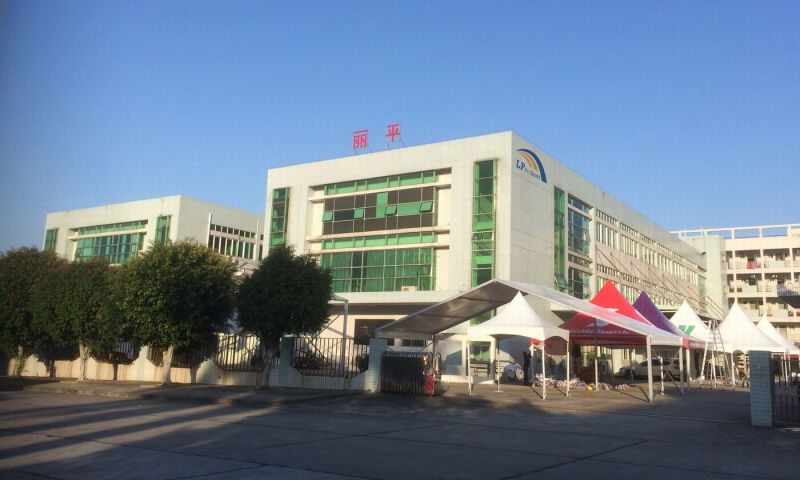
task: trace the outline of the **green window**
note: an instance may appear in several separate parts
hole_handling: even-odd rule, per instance
[[[474,163],[473,175],[472,248],[471,282],[472,286],[476,286],[494,278],[495,256],[495,230],[496,172],[496,160],[486,160]]]
[[[554,285],[557,290],[564,292],[568,291],[568,283],[566,279],[566,264],[565,257],[566,253],[565,238],[566,234],[565,230],[566,198],[564,191],[555,187],[554,194]]]
[[[436,225],[435,204],[436,188],[432,186],[423,186],[368,193],[360,193],[353,195],[342,195],[324,200],[322,220],[322,235],[353,234],[389,230],[432,227]]]
[[[436,171],[423,171],[397,175],[349,181],[325,185],[324,188],[325,195],[333,195],[380,189],[429,183],[435,183],[438,179],[438,175]]]
[[[143,250],[144,244],[145,233],[129,233],[123,234],[85,238],[81,238],[76,241],[75,261],[80,262],[87,261],[95,257],[104,257],[110,264],[120,264],[125,263],[138,255],[139,252]]]
[[[437,236],[435,232],[412,232],[398,234],[376,235],[361,237],[348,237],[332,239],[325,239],[322,243],[322,249],[327,250],[351,248],[376,247],[387,246],[416,244],[433,243],[437,243]]]
[[[169,236],[171,220],[171,216],[159,216],[157,220],[155,236],[155,243],[165,243],[169,240]]]
[[[483,160],[475,163],[473,167],[472,227],[471,250],[471,285],[476,286],[495,278],[495,245],[496,197],[496,160]],[[470,323],[474,325],[484,322],[493,316],[495,312],[491,310],[471,319]]]
[[[272,204],[270,226],[269,245],[273,246],[285,244],[286,240],[286,232],[288,211],[289,193],[289,188],[275,188],[272,193]]]
[[[587,273],[571,267],[569,269],[569,294],[580,299],[586,299],[590,298],[590,286],[589,281],[590,275]]]
[[[322,253],[320,261],[321,266],[330,269],[333,279],[332,286],[334,292],[363,292],[421,290],[433,290],[435,275],[435,257],[433,247],[413,248],[391,250],[374,250],[334,253]]]
[[[131,230],[142,230],[146,228],[147,224],[147,220],[138,220],[140,221],[135,221],[84,227],[78,228],[76,232],[79,236],[108,233]]]
[[[44,247],[44,251],[54,252],[55,250],[57,238],[58,231],[57,227],[53,229],[48,229],[46,232],[45,242]]]

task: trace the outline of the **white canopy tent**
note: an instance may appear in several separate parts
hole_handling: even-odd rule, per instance
[[[700,342],[706,342],[708,338],[709,329],[694,311],[685,299],[674,315],[669,319],[672,324],[691,337]]]
[[[745,353],[751,350],[764,350],[776,353],[784,353],[784,347],[773,340],[761,331],[745,313],[737,303],[734,303],[725,319],[720,324],[718,328],[724,343],[726,351],[731,352],[731,356],[737,350]]]
[[[645,337],[648,355],[646,361],[651,362],[651,344],[680,347],[684,342],[681,338],[647,323],[641,322],[607,309],[544,286],[506,280],[494,279],[376,329],[375,335],[380,338],[398,338],[431,340],[438,333],[463,323],[476,316],[510,302],[519,291],[524,295],[532,295],[575,311],[618,326]],[[652,378],[649,377],[648,402],[653,400]]]
[[[800,355],[800,349],[778,332],[775,328],[769,321],[765,314],[756,326],[763,333],[775,342],[784,347],[786,353],[793,355]]]
[[[778,332],[775,328],[764,315],[757,325],[757,328],[777,343],[785,348],[782,366],[784,378],[788,379],[792,369],[791,362],[791,356],[798,356],[798,366],[800,366],[800,349]]]
[[[545,373],[545,340],[554,337],[558,337],[569,343],[569,332],[542,318],[530,305],[524,298],[519,290],[511,302],[497,315],[479,325],[469,326],[468,331],[468,337],[481,336],[492,336],[498,339],[516,336],[542,340],[542,372]],[[543,377],[542,399],[546,399],[546,381]],[[567,379],[569,379],[569,362],[567,362]],[[569,395],[569,382],[567,382],[567,395]]]

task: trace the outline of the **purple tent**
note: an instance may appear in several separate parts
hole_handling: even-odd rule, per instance
[[[642,291],[640,295],[633,305],[637,311],[654,325],[659,328],[683,338],[683,348],[703,348],[705,345],[698,344],[695,340],[673,325],[654,304],[646,292]]]

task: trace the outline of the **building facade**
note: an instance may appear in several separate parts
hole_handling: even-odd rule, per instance
[[[157,242],[193,239],[226,256],[243,261],[254,261],[260,258],[263,223],[261,215],[178,195],[47,214],[43,249],[56,253],[67,260],[81,262],[96,257],[105,257],[112,265],[125,263]]]
[[[699,248],[709,240],[721,242],[723,246],[724,268],[723,286],[730,306],[736,301],[755,323],[765,315],[781,334],[794,342],[800,341],[800,224],[773,225],[686,230],[672,232],[683,240]]]
[[[705,294],[706,258],[695,248],[672,235],[511,131],[495,134],[353,156],[268,170],[266,222],[269,245],[287,243],[318,257],[334,274],[333,291],[349,299],[351,324],[331,323],[330,330],[365,341],[376,327],[493,278],[547,285],[587,299],[611,278],[631,302],[645,289],[662,308],[676,308],[685,298],[700,312],[705,312],[710,299]],[[724,298],[715,298],[710,303],[723,304]]]

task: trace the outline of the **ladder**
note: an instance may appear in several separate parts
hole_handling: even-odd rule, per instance
[[[712,388],[716,388],[717,376],[717,368],[718,352],[722,351],[722,376],[730,377],[732,385],[735,385],[735,379],[733,373],[732,357],[729,360],[724,344],[721,333],[718,329],[718,321],[715,319],[710,319],[708,327],[708,335],[707,333],[704,349],[703,360],[701,366],[701,370],[705,379],[705,373],[706,359],[709,352],[711,352],[711,368],[710,377],[712,384]]]

